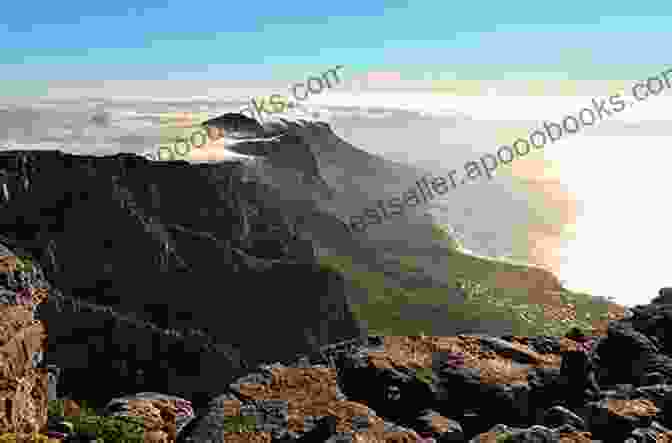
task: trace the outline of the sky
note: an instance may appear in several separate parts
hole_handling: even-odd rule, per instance
[[[230,111],[228,102],[287,92],[287,87],[342,64],[342,83],[306,101],[325,118],[336,115],[334,129],[338,136],[371,153],[454,169],[456,155],[490,152],[537,127],[542,119],[555,120],[589,105],[592,97],[606,97],[639,81],[671,69],[672,2],[654,0],[646,2],[545,2],[521,0],[513,2],[384,1],[380,0],[324,2],[298,0],[245,2],[121,1],[109,2],[7,3],[0,24],[0,103],[38,99],[25,108],[0,108],[0,142],[14,146],[94,153],[140,152],[166,137],[159,120],[185,113],[202,120]],[[665,253],[672,247],[667,223],[672,215],[658,202],[667,200],[666,168],[672,160],[669,108],[672,92],[668,90],[574,137],[501,170],[501,174],[535,183],[536,188],[501,198],[494,183],[489,189],[509,209],[519,199],[523,205],[494,217],[488,205],[453,201],[445,203],[445,222],[471,231],[472,250],[500,255],[507,245],[495,248],[493,240],[522,238],[520,249],[556,271],[575,288],[612,296],[623,304],[645,303],[664,285],[672,286]],[[109,124],[93,128],[89,116],[103,106],[112,116]],[[114,97],[121,103],[100,105],[83,98]],[[562,235],[549,235],[548,225],[562,226]],[[523,219],[541,207],[533,222]],[[383,115],[373,108],[385,108],[390,114]],[[224,156],[220,145],[211,151]]]
[[[42,93],[46,80],[183,80],[216,81],[246,80],[291,81],[304,78],[307,72],[323,71],[337,64],[347,65],[351,75],[372,71],[397,72],[403,80],[439,81],[454,79],[631,79],[661,68],[661,55],[667,52],[672,32],[669,27],[670,2],[652,1],[640,5],[632,2],[584,2],[574,1],[543,3],[528,1],[479,3],[475,2],[418,1],[410,2],[381,0],[325,2],[295,0],[283,2],[261,0],[255,3],[160,1],[121,1],[109,2],[72,1],[40,4],[39,8],[28,2],[11,2],[3,8],[4,23],[0,25],[1,93],[14,95]]]

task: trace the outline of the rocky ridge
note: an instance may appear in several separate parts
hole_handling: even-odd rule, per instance
[[[360,336],[364,332],[349,310],[341,275],[318,266],[313,245],[298,229],[293,214],[282,211],[282,199],[270,187],[249,179],[255,172],[239,162],[192,166],[185,162],[155,163],[133,155],[102,157],[69,155],[56,151],[9,151],[0,153],[1,186],[7,189],[7,197],[0,201],[0,242],[37,262],[54,290],[52,296],[40,306],[37,315],[48,327],[47,361],[64,369],[63,390],[78,398],[99,391],[101,400],[126,393],[128,388],[151,380],[151,390],[171,392],[204,402],[213,383],[228,383],[241,373],[241,358],[253,365],[270,358],[282,361],[325,344]],[[159,331],[180,331],[186,337],[195,324],[210,341],[213,349],[203,352],[203,337],[183,338]],[[93,370],[108,381],[104,386],[85,376]],[[239,356],[230,347],[237,344],[245,355]]]

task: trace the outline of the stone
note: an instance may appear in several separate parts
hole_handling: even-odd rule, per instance
[[[145,433],[145,443],[170,443],[167,432],[156,430],[154,431],[150,431]]]
[[[48,375],[48,401],[54,401],[58,398],[57,394],[58,390],[58,380],[60,373],[60,369],[55,365],[47,365]]]
[[[104,414],[110,416],[140,416],[145,418],[145,428],[151,431],[163,431],[169,438],[174,439],[196,417],[189,401],[179,397],[153,392],[142,392],[131,395],[115,398],[109,401],[104,410]]]
[[[571,426],[575,429],[582,430],[586,429],[585,421],[580,417],[569,410],[561,406],[555,406],[548,409],[545,414],[544,421],[544,425],[550,428],[556,428],[566,424]]]
[[[439,442],[463,442],[465,437],[461,424],[458,421],[450,419],[441,415],[436,411],[430,409],[423,410],[411,425],[412,429],[419,433],[420,436],[426,439],[432,438]]]
[[[66,398],[67,399],[63,399],[63,415],[66,417],[75,417],[81,415],[81,408],[74,400]]]
[[[664,384],[669,379],[665,375],[659,372],[650,372],[645,374],[642,380],[641,385],[653,385]]]
[[[659,295],[653,299],[651,301],[652,304],[668,304],[672,305],[672,287],[664,287],[659,290]]]
[[[590,358],[585,352],[577,351],[567,351],[562,353],[562,361],[560,373],[560,382],[565,394],[565,399],[571,407],[582,405],[589,400],[595,400],[599,398],[600,388],[597,383],[593,364]]]

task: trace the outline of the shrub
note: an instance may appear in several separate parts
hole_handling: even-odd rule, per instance
[[[433,380],[433,373],[431,369],[429,368],[418,368],[415,372],[415,377],[420,381],[427,384],[431,384]]]
[[[17,257],[17,270],[21,272],[32,272],[33,270],[33,263],[31,259],[27,257]]]
[[[224,432],[236,433],[239,432],[254,432],[256,429],[256,421],[255,417],[251,416],[228,416],[224,418]]]
[[[509,432],[502,432],[497,435],[496,439],[497,443],[503,443],[513,441],[513,434]]]
[[[67,421],[73,424],[74,433],[86,433],[94,435],[98,438],[106,442],[114,442],[121,441],[131,443],[144,443],[144,420],[140,417],[128,417],[124,416],[110,417],[97,415],[95,410],[87,406],[85,401],[81,401],[81,416],[67,417]],[[63,416],[63,404],[62,399],[54,400],[50,401],[48,405],[48,416]]]
[[[64,409],[62,400],[58,399],[59,400],[50,400],[48,403],[48,416],[52,417],[55,416],[63,416],[64,412]]]
[[[144,432],[143,419],[139,417],[117,417],[87,416],[83,415],[78,417],[68,417],[69,421],[73,424],[75,433],[86,433],[94,435],[105,442],[122,441],[130,443],[144,443]]]

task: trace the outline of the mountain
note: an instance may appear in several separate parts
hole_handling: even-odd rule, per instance
[[[393,217],[362,232],[351,229],[350,218],[415,186],[426,170],[374,156],[342,140],[327,123],[280,120],[271,127],[272,137],[256,141],[242,134],[229,149],[245,154],[254,151],[254,158],[195,164],[184,161],[154,162],[130,153],[101,157],[47,151],[2,151],[0,155],[0,243],[24,250],[44,271],[46,277],[58,291],[39,311],[48,331],[47,360],[64,369],[71,379],[63,385],[81,398],[102,388],[101,399],[117,395],[132,385],[203,401],[213,390],[213,384],[228,383],[245,368],[260,362],[291,360],[297,353],[314,353],[326,345],[380,331],[390,335],[485,333],[492,335],[521,334],[504,311],[469,301],[461,280],[476,281],[503,292],[502,297],[516,294],[518,305],[541,305],[557,299],[563,288],[553,274],[541,268],[503,262],[466,253],[449,237],[439,235],[425,204],[406,208],[403,216]],[[88,376],[94,372],[107,381],[104,385]],[[566,312],[557,305],[553,315]]]
[[[318,265],[312,242],[303,237],[291,215],[278,209],[281,196],[264,184],[251,180],[252,169],[240,162],[190,166],[187,162],[155,163],[134,155],[103,157],[69,155],[58,151],[6,151],[0,153],[0,187],[6,187],[8,198],[0,200],[0,242],[11,248],[21,248],[40,265],[58,294],[40,307],[40,319],[48,326],[47,360],[71,375],[64,388],[83,394],[101,390],[102,398],[109,398],[133,380],[136,373],[122,375],[111,362],[145,373],[156,391],[175,392],[194,399],[211,391],[213,385],[233,377],[240,366],[227,349],[236,344],[246,362],[285,360],[303,352],[315,352],[315,347],[363,335],[363,330],[350,312],[341,276]],[[168,343],[169,337],[158,330],[199,330],[224,351],[204,352],[183,341]],[[124,316],[132,317],[137,325],[117,321]],[[149,336],[137,328],[151,326]]]
[[[259,158],[260,178],[283,196],[283,207],[287,210],[294,206],[313,204],[320,209],[302,224],[300,230],[313,239],[323,262],[337,263],[350,285],[348,295],[354,307],[360,306],[380,318],[377,324],[385,324],[395,316],[408,325],[385,329],[391,334],[400,335],[417,333],[418,328],[435,335],[452,335],[465,332],[500,334],[513,333],[511,323],[501,318],[474,320],[461,316],[465,295],[456,286],[456,277],[461,276],[481,282],[519,299],[520,305],[554,299],[564,290],[556,276],[542,267],[510,262],[473,254],[455,247],[454,232],[445,240],[436,237],[436,219],[431,213],[432,205],[427,203],[405,207],[403,216],[393,216],[360,232],[348,226],[352,216],[362,215],[364,210],[376,208],[379,201],[389,201],[416,187],[416,182],[429,173],[429,169],[390,160],[359,149],[336,135],[330,125],[323,122],[281,119],[272,126],[276,135],[271,141],[235,143],[227,148],[242,154],[251,154],[250,146],[264,146]],[[483,186],[461,186],[449,195],[450,201],[471,199],[486,205],[490,202]],[[402,294],[398,304],[390,303],[388,293]],[[387,302],[371,303],[377,296],[388,298]],[[433,177],[449,175],[432,170]],[[381,330],[368,318],[370,328]],[[349,228],[349,233],[342,229],[335,220]],[[363,283],[362,279],[373,279],[376,283]]]

